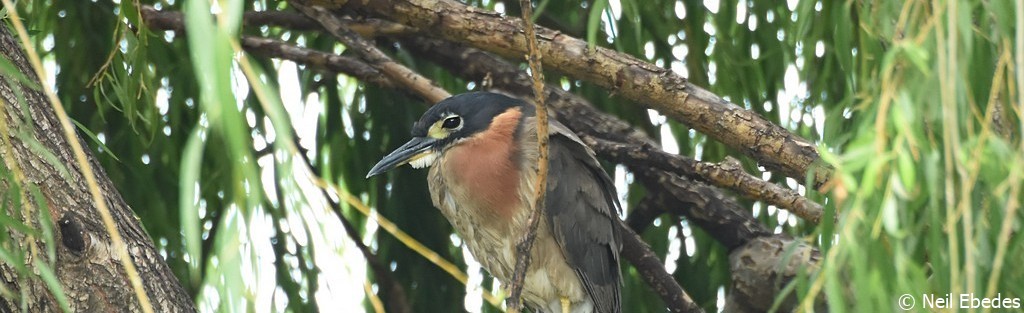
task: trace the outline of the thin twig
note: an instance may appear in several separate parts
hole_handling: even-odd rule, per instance
[[[547,184],[549,150],[548,143],[548,118],[544,98],[544,92],[543,71],[541,61],[542,56],[537,45],[535,29],[531,18],[532,12],[532,3],[528,0],[520,0],[520,5],[522,9],[522,18],[525,25],[525,33],[529,54],[526,56],[531,70],[535,100],[536,112],[537,143],[539,153],[535,183],[535,197],[528,223],[526,236],[518,243],[516,248],[518,257],[510,286],[510,296],[507,303],[511,312],[519,312],[521,308],[521,295],[523,284],[531,259],[530,252],[535,239],[538,225],[543,214]]]
[[[82,172],[97,210],[110,237],[115,251],[120,262],[124,267],[126,274],[143,312],[148,313],[153,313],[153,306],[146,292],[132,258],[112,216],[97,181],[89,161],[66,112],[60,100],[50,86],[46,84],[47,76],[37,52],[29,40],[29,36],[13,3],[9,0],[0,0],[8,10],[9,19],[19,35],[22,45],[46,95],[59,120],[66,139],[73,151],[76,160]]]
[[[371,305],[374,309],[375,313],[386,313],[384,306],[379,297],[374,294],[373,291],[370,280],[366,279],[368,280],[364,280],[364,292],[370,300]]]

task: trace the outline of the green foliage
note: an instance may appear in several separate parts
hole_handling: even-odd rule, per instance
[[[1020,110],[1006,104],[1020,102],[1013,90],[1017,77],[1009,60],[1014,53],[1012,29],[994,27],[1011,23],[1013,16],[992,13],[992,4],[981,2],[953,2],[932,4],[924,3],[872,3],[857,7],[841,6],[832,10],[860,13],[861,21],[852,36],[860,39],[854,60],[858,69],[850,82],[861,96],[851,100],[853,127],[848,142],[825,137],[824,143],[844,155],[829,158],[836,164],[842,178],[829,199],[840,213],[840,223],[837,227],[838,244],[831,248],[816,283],[824,286],[836,311],[893,310],[897,295],[912,294],[922,306],[922,294],[951,294],[972,293],[977,297],[1024,295],[1023,286],[1007,277],[1019,277],[1019,271],[1001,265],[1024,259],[1018,248],[1022,238],[1014,234],[1024,214],[1017,208],[1022,198],[1021,181]],[[858,244],[847,238],[864,238],[873,244]]]
[[[710,8],[700,1],[541,1],[537,23],[676,71],[697,84],[817,144],[824,160],[836,168],[835,180],[818,191],[766,172],[751,159],[675,121],[665,121],[597,86],[551,71],[548,79],[646,131],[683,154],[709,161],[738,157],[748,172],[803,192],[840,220],[814,226],[753,199],[737,199],[771,229],[805,239],[823,252],[822,270],[797,277],[786,289],[804,300],[822,292],[834,312],[893,311],[901,294],[921,295],[972,292],[979,296],[1024,297],[1024,272],[1012,265],[1024,262],[1024,238],[1020,237],[1024,147],[1022,143],[1020,51],[1015,50],[1018,12],[1012,1],[796,1],[722,1]],[[334,40],[321,32],[241,26],[242,11],[289,10],[284,2],[217,0],[221,14],[210,15],[210,0],[142,2],[185,14],[188,33],[156,31],[140,26],[137,1],[93,1],[41,1],[19,4],[46,62],[54,65],[58,93],[126,201],[131,204],[171,267],[204,311],[336,311],[344,292],[360,294],[365,279],[383,299],[389,296],[337,222],[342,217],[353,223],[406,292],[413,307],[422,312],[458,311],[467,296],[463,285],[377,227],[377,223],[308,184],[311,173],[345,189],[440,255],[465,269],[464,256],[446,220],[429,204],[423,172],[403,169],[372,180],[362,178],[376,160],[402,143],[425,104],[404,94],[302,66],[293,77],[289,63],[247,56],[246,66],[231,42],[240,34],[268,37],[323,51],[343,51]],[[642,235],[660,257],[674,256],[674,275],[696,302],[708,311],[717,310],[720,292],[729,293],[728,251],[706,233],[674,217],[663,216]],[[454,93],[476,88],[383,38],[378,43],[396,59]],[[624,304],[627,312],[656,312],[664,309],[633,268],[625,266]],[[0,216],[0,225],[53,242],[53,229],[31,227],[10,214]],[[471,5],[518,16],[518,1],[469,1]],[[627,208],[636,207],[644,190],[629,179]],[[9,265],[25,254],[4,244],[0,256]],[[25,80],[0,60],[0,70],[10,79]],[[25,200],[14,187],[4,195],[14,204]],[[366,311],[372,310],[370,302],[354,296]],[[479,310],[498,311],[485,303]]]

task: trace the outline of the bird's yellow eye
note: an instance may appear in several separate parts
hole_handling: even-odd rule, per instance
[[[441,126],[445,129],[455,129],[459,128],[462,124],[462,121],[461,117],[457,116],[452,116],[445,118]]]

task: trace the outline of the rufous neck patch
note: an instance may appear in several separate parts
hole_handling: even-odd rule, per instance
[[[475,202],[478,208],[487,211],[478,213],[507,219],[511,218],[515,210],[520,207],[518,192],[520,173],[519,165],[513,163],[513,157],[516,150],[514,136],[522,114],[519,108],[513,108],[494,117],[489,128],[464,141],[449,151],[451,168],[457,183],[468,192],[471,201]]]

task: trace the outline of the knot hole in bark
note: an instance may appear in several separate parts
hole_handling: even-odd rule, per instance
[[[86,244],[81,224],[72,216],[66,213],[58,222],[61,235],[61,240],[64,246],[68,248],[71,252],[77,256],[79,256],[84,252]]]

